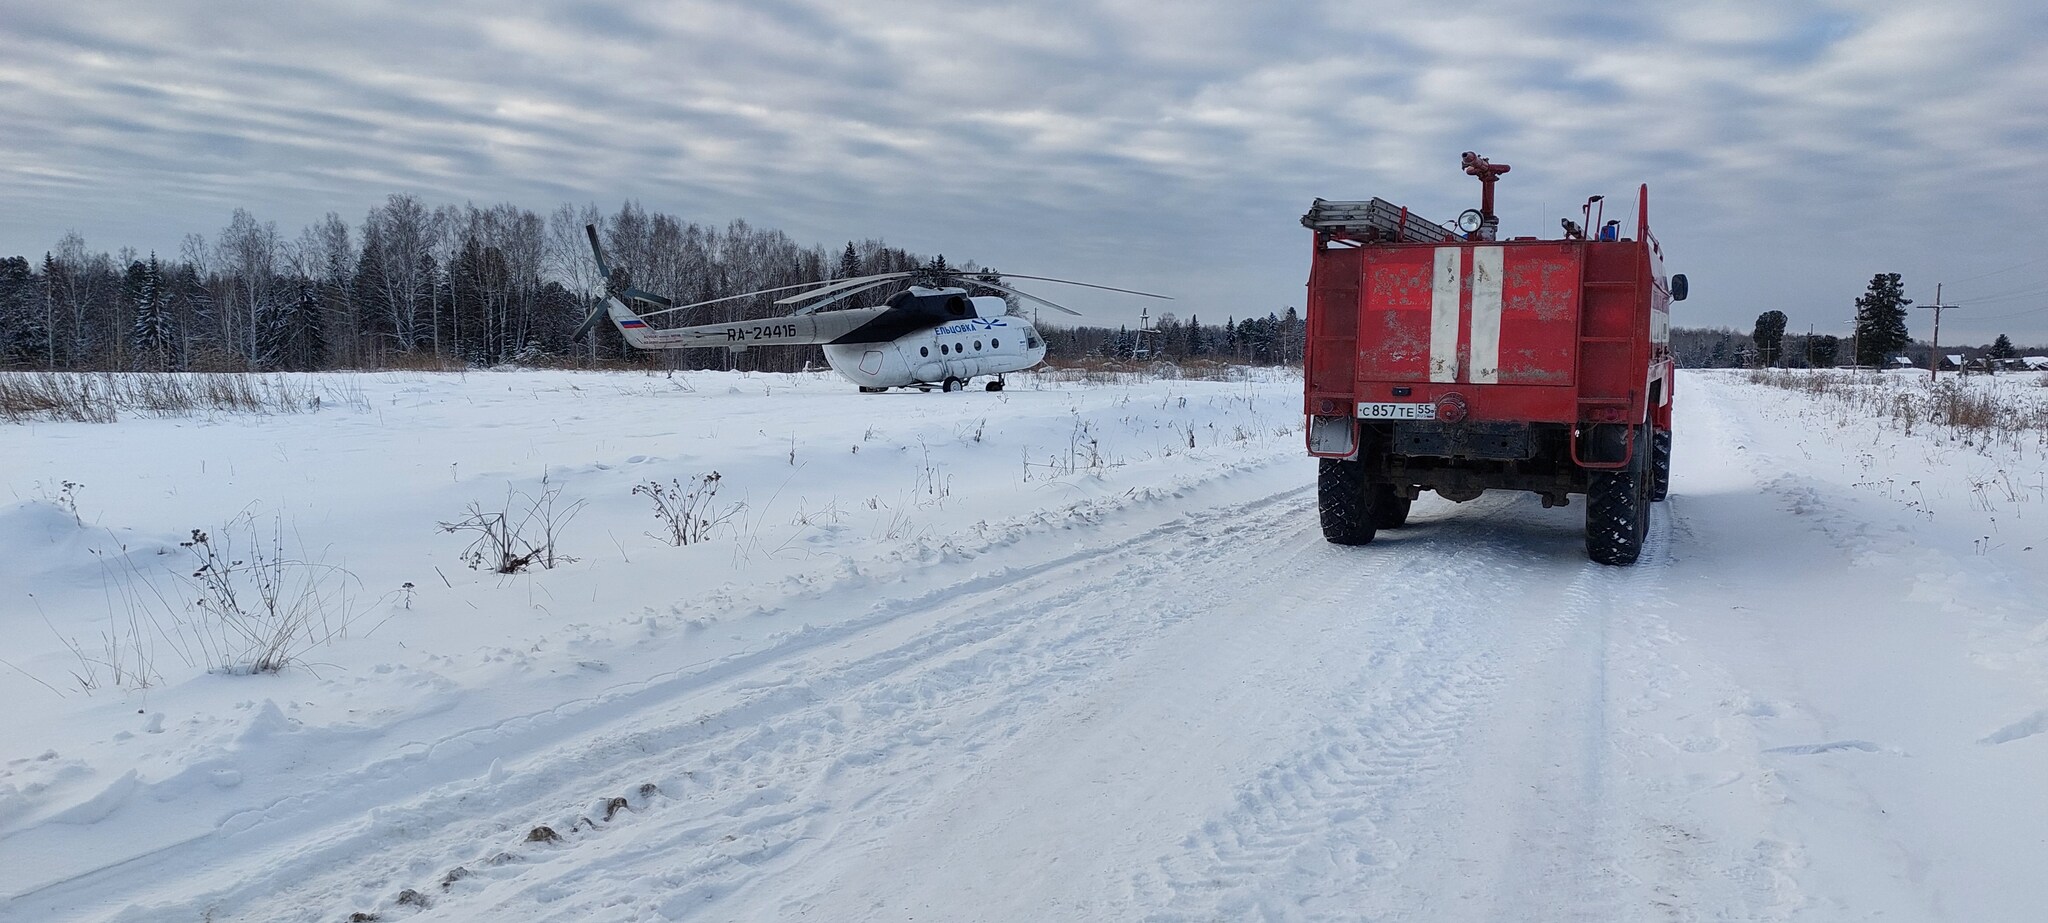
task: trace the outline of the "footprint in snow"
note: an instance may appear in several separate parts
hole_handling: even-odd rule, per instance
[[[1765,749],[1764,753],[1781,753],[1795,755],[1813,755],[1842,750],[1853,750],[1872,753],[1881,752],[1902,756],[1907,755],[1904,751],[1894,747],[1884,747],[1865,740],[1842,740],[1830,742],[1784,746]]]
[[[1979,743],[1983,745],[1998,745],[2030,737],[2048,731],[2048,710],[2040,710],[2021,720],[2010,724],[1981,739]]]

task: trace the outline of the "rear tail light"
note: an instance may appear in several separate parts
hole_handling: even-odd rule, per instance
[[[1468,415],[1469,409],[1465,399],[1460,395],[1454,393],[1445,395],[1436,401],[1436,417],[1438,421],[1448,423],[1458,423],[1464,421]]]

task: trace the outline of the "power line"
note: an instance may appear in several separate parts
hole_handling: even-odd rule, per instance
[[[1988,272],[1958,280],[1960,282],[1966,282],[1984,278],[2038,263],[2048,261],[2048,256],[2044,256]]]
[[[2043,307],[2001,315],[1983,316],[1976,317],[1975,320],[1983,321],[1988,320],[1993,320],[2032,315],[2048,311],[2048,307]]]
[[[2029,296],[2039,294],[2048,293],[2048,286],[2044,286],[2039,283],[2033,283],[2037,287],[1995,293],[1972,299],[1978,302]]]

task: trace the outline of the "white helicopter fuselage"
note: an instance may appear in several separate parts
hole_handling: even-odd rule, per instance
[[[904,335],[889,341],[859,344],[826,344],[821,347],[829,364],[838,373],[865,388],[910,387],[991,376],[1033,368],[1042,362],[1046,353],[1045,343],[1027,318],[1011,315],[992,318],[976,317]]]
[[[597,225],[584,226],[593,258],[605,283],[605,306],[586,318],[572,338],[579,339],[606,313],[628,344],[637,349],[723,348],[736,352],[759,346],[819,346],[832,369],[869,392],[898,387],[962,389],[975,378],[994,376],[985,389],[1001,391],[1005,373],[1033,368],[1044,360],[1047,346],[1029,319],[1009,313],[1018,298],[1073,315],[1080,312],[1010,286],[1000,273],[945,268],[939,259],[927,267],[782,286],[681,305],[662,295],[633,288],[629,276],[605,263]],[[646,322],[650,317],[792,291],[806,290],[774,300],[776,306],[801,304],[785,317],[676,327],[655,327]],[[876,307],[821,309],[884,286],[906,286]],[[1164,299],[1168,296],[1041,276],[1014,277]],[[643,317],[628,302],[659,307]]]
[[[653,328],[616,296],[608,297],[610,317],[631,346],[642,349],[721,348],[738,351],[758,346],[818,345],[834,370],[866,390],[943,385],[950,391],[976,378],[1033,368],[1045,358],[1046,344],[1027,318],[1008,314],[1005,300],[990,296],[967,297],[961,290],[912,288],[911,292],[944,303],[952,315],[940,318],[908,316],[892,307],[851,309],[760,320],[670,328]]]

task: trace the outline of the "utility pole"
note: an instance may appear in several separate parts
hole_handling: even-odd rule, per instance
[[[1941,283],[1937,283],[1937,292],[1934,304],[1916,306],[1920,308],[1934,310],[1934,327],[1932,345],[1933,352],[1930,359],[1930,383],[1934,382],[1938,376],[1941,355],[1939,351],[1939,329],[1941,310],[1961,307],[1958,305],[1941,304]]]
[[[1148,307],[1141,306],[1140,326],[1133,335],[1132,358],[1136,360],[1147,360],[1151,358],[1153,340]]]

